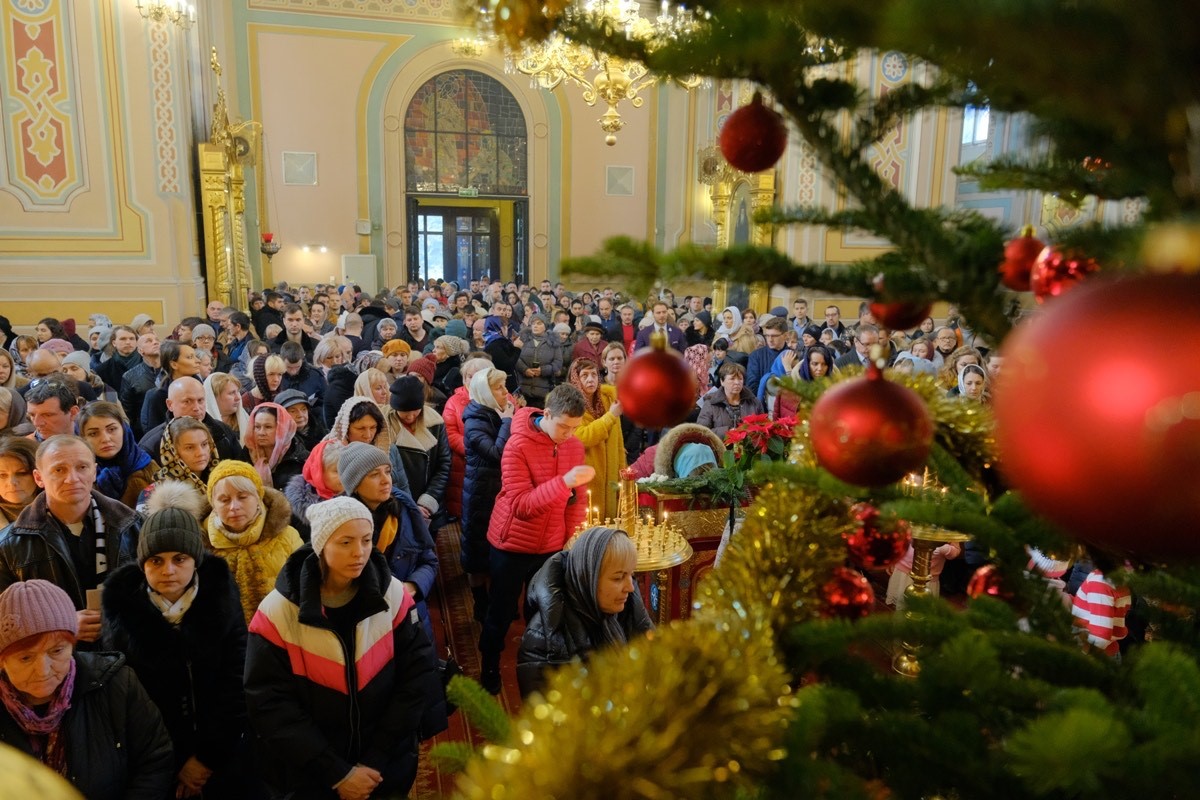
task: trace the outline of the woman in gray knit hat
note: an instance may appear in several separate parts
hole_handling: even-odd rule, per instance
[[[106,648],[122,652],[162,715],[174,747],[175,797],[208,796],[226,798],[260,797],[248,772],[247,722],[242,682],[247,631],[237,588],[224,558],[206,557],[201,529],[194,515],[178,507],[161,507],[167,493],[152,494],[137,551],[137,562],[124,565],[107,579],[103,596],[103,638]]]
[[[158,710],[121,654],[108,652],[76,652],[77,613],[69,594],[51,582],[36,579],[12,584],[0,596],[0,741],[33,757],[65,777],[89,800],[163,800],[174,787],[171,742]]]

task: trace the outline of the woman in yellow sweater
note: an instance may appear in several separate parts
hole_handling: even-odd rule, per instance
[[[600,520],[617,516],[617,488],[620,470],[626,466],[623,437],[620,421],[622,411],[614,385],[601,385],[598,365],[589,359],[581,358],[572,362],[568,374],[568,381],[582,392],[586,402],[583,422],[575,433],[585,446],[585,465],[595,468],[596,478],[589,486],[590,504],[597,508]]]
[[[226,560],[240,591],[242,606],[247,622],[252,618],[259,604],[274,588],[276,578],[290,554],[301,547],[303,542],[298,532],[290,525],[291,507],[281,492],[265,487],[256,469],[245,462],[225,459],[212,469],[208,482],[208,498],[213,510],[204,523],[208,549]]]

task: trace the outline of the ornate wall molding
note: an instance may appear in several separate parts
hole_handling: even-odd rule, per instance
[[[249,0],[248,7],[252,10],[282,11],[340,16],[344,17],[406,21],[451,22],[456,24],[459,20],[458,10],[453,0]]]
[[[156,173],[157,187],[160,192],[176,194],[180,193],[178,132],[171,53],[170,24],[163,22],[150,22],[149,27],[152,92],[156,147]]]
[[[79,100],[69,17],[73,4],[38,0],[9,0],[0,3],[0,23],[2,27],[3,79],[0,83],[0,117],[3,121],[0,139],[4,144],[4,174],[0,176],[0,188],[16,196],[25,210],[66,210],[74,193],[85,187],[86,173],[83,162],[82,129],[78,117]]]

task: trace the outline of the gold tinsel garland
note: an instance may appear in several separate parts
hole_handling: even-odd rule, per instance
[[[829,580],[830,572],[846,558],[840,535],[849,522],[846,504],[829,498],[810,487],[779,479],[764,487],[749,510],[741,531],[731,542],[719,567],[698,586],[697,614],[722,613],[728,607],[746,607],[765,615],[777,636],[789,625],[819,616],[821,606],[820,588]]]
[[[627,646],[596,652],[586,665],[570,665],[551,674],[545,695],[531,698],[514,721],[512,742],[486,744],[459,777],[457,796],[477,800],[540,799],[606,800],[728,797],[733,785],[752,783],[786,755],[781,745],[796,702],[775,641],[788,626],[820,615],[822,586],[846,555],[840,536],[849,524],[848,503],[781,474],[760,491],[738,536],[732,539],[720,567],[698,586],[696,616],[688,622],[675,623]],[[895,375],[891,378],[917,391],[928,404],[948,450],[990,458],[990,412],[983,406],[950,398],[932,380]],[[798,424],[789,460],[798,467],[815,467],[806,424]]]
[[[688,623],[674,623],[626,647],[597,652],[587,664],[571,666],[552,673],[544,696],[531,697],[514,723],[512,743],[486,745],[458,779],[458,796],[474,799],[602,800],[728,797],[734,785],[747,785],[785,755],[781,746],[794,701],[768,625],[755,611],[726,609]]]

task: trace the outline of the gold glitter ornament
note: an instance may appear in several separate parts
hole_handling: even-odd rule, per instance
[[[772,632],[761,615],[729,609],[700,619],[665,627],[625,647],[597,651],[587,664],[569,665],[550,674],[545,694],[529,698],[513,725],[513,740],[506,746],[488,744],[459,777],[456,796],[473,800],[537,799],[542,800],[617,800],[726,797],[762,778],[785,753],[781,744],[794,707],[787,676],[776,652]]]
[[[839,533],[852,521],[846,504],[823,495],[813,488],[780,477],[763,488],[748,511],[742,529],[730,541],[719,568],[713,571],[698,588],[697,615],[722,614],[730,607],[764,612],[776,635],[794,623],[819,617],[823,603],[821,588],[829,579],[833,568],[841,564],[847,555]]]

